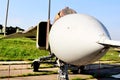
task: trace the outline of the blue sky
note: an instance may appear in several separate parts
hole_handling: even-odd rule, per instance
[[[120,7],[120,0],[51,0],[52,4],[51,5],[51,22],[53,22],[54,18],[54,17],[58,11],[66,7],[67,6],[75,10],[79,13],[82,13],[90,15],[95,17],[103,23],[106,27],[110,33],[111,37],[116,40],[120,40]],[[9,14],[8,21],[8,26],[18,26],[25,29],[28,29],[29,27],[37,25],[40,21],[45,21],[47,20],[48,8],[48,0],[10,0]],[[5,12],[7,0],[0,0],[0,24],[4,25],[5,23]]]

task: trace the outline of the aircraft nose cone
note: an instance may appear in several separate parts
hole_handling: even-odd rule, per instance
[[[67,15],[57,20],[53,25],[51,29],[49,39],[51,50],[59,59],[64,61],[65,62],[76,65],[80,64],[84,64],[88,61],[94,58],[96,56],[90,56],[92,57],[88,58],[91,54],[97,55],[100,51],[100,50],[104,48],[105,47],[101,45],[97,43],[97,42],[103,34],[104,34],[106,38],[109,38],[108,34],[105,29],[104,25],[96,19],[90,16],[82,14],[69,14],[71,15]],[[81,60],[86,60],[86,62],[83,63],[83,61],[81,63]],[[87,60],[86,59],[87,57]]]

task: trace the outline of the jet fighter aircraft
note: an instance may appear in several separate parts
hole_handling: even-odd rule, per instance
[[[108,51],[110,47],[120,47],[120,42],[118,41],[111,40],[109,33],[105,27],[100,21],[93,17],[85,14],[80,14],[75,11],[75,10],[68,8],[70,7],[65,7],[67,8],[60,10],[55,17],[54,22],[53,24],[47,21],[43,21],[38,24],[37,26],[33,27],[30,29],[21,33],[17,33],[3,37],[6,38],[21,37],[36,38],[36,40],[37,48],[41,49],[45,49],[49,51],[50,53],[48,56],[40,58],[34,60],[32,66],[33,64],[34,71],[37,71],[41,62],[45,60],[47,60],[53,57],[56,57],[56,61],[59,67],[59,80],[69,80],[68,73],[68,68],[71,67],[76,67],[77,69],[73,71],[79,71],[80,69],[83,70],[85,65],[92,63],[98,60],[103,56],[104,56],[107,51]]]

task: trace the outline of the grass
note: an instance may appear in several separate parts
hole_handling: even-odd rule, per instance
[[[75,79],[71,79],[74,80],[84,80],[79,78],[73,78]]]
[[[92,79],[90,80],[94,79],[94,77],[90,75],[87,77],[77,77],[70,79],[73,80],[89,80]]]
[[[2,36],[5,36],[0,34],[0,38],[4,37]]]
[[[17,38],[13,39],[6,39],[0,40],[0,59],[1,61],[16,60],[35,60],[33,59],[37,58],[41,56],[44,56],[48,54],[48,52],[44,50],[40,50],[36,48],[36,42],[27,38]]]
[[[44,56],[48,54],[48,52],[44,50],[40,50],[36,48],[36,41],[30,40],[32,39],[24,38],[15,38],[13,39],[4,39],[0,40],[0,61],[11,61],[20,60],[18,61],[23,60],[33,60],[40,57],[40,56]],[[120,63],[120,57],[118,55],[120,54],[112,48],[106,53],[106,55],[102,58],[100,59],[103,61],[107,61],[105,60],[109,61],[113,61],[111,60],[115,61],[119,61]]]
[[[108,52],[107,51],[106,55],[105,55],[99,60],[106,61],[116,61],[120,62],[120,58],[119,55],[120,53],[114,50],[114,48],[110,48]]]

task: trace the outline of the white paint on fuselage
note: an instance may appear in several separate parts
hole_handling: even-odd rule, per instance
[[[103,56],[108,49],[109,48],[105,49],[104,48],[106,47],[97,43],[103,36],[107,39],[110,39],[109,35],[102,23],[100,22],[96,19],[91,16],[90,16],[83,14],[71,14],[63,17],[56,21],[53,25],[50,32],[49,39],[51,50],[56,56],[57,57],[61,60],[67,63],[80,66],[81,65],[85,65],[97,60]],[[102,51],[103,49],[105,50],[103,51]]]

